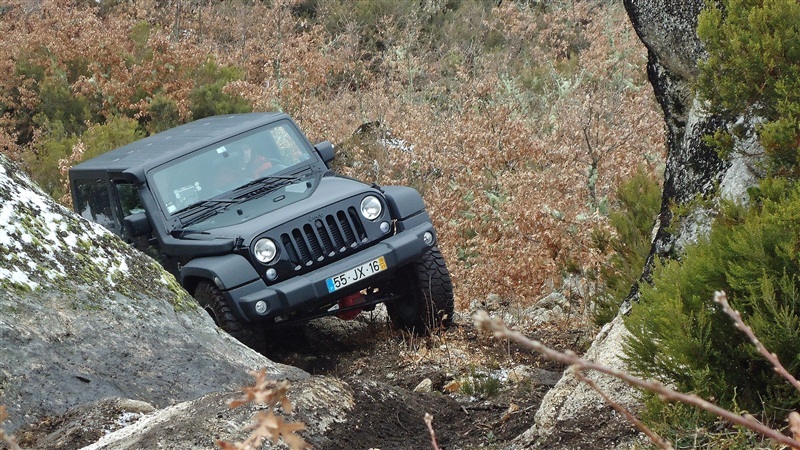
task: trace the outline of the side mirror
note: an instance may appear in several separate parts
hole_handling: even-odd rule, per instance
[[[152,230],[149,220],[145,212],[139,212],[126,216],[123,220],[123,228],[126,235],[130,237],[136,237],[149,234]]]
[[[333,144],[329,141],[324,141],[315,145],[315,149],[322,159],[326,166],[330,166],[330,162],[334,160],[335,153]]]

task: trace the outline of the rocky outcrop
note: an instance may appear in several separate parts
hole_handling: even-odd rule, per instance
[[[674,255],[676,241],[679,237],[666,230],[672,225],[673,215],[669,208],[691,202],[699,196],[709,198],[715,195],[718,184],[723,178],[730,163],[720,159],[714,149],[709,147],[703,140],[703,136],[713,132],[723,125],[719,118],[709,114],[703,109],[703,104],[694,97],[692,86],[698,74],[697,61],[704,56],[704,51],[696,33],[698,15],[704,6],[704,1],[694,0],[680,3],[661,1],[625,0],[625,6],[635,30],[648,50],[648,60],[647,71],[657,99],[663,110],[667,129],[667,141],[668,149],[664,180],[661,211],[656,224],[657,232],[645,275],[647,279],[654,257],[670,257]]]
[[[691,202],[697,198],[712,199],[720,196],[747,202],[746,189],[757,180],[746,155],[759,152],[747,150],[754,142],[739,142],[742,151],[731,161],[724,161],[703,141],[703,137],[724,125],[719,118],[707,113],[702,104],[693,94],[692,85],[698,75],[697,60],[704,56],[704,50],[696,35],[697,17],[705,3],[699,0],[680,2],[637,0],[624,0],[625,6],[635,30],[648,50],[648,75],[664,114],[667,130],[668,153],[665,171],[661,210],[655,225],[652,249],[641,278],[647,282],[655,258],[669,258],[680,253],[682,247],[693,241],[708,228],[713,212],[700,209],[676,223],[671,208]],[[591,443],[599,447],[626,447],[630,441],[637,439],[635,429],[618,425],[623,421],[601,398],[567,371],[558,384],[546,395],[536,416],[536,425],[518,439],[511,448],[578,448]],[[585,357],[624,371],[621,359],[621,343],[628,332],[619,316],[599,333]],[[632,389],[619,380],[596,374],[589,376],[618,403],[635,411],[638,406]],[[634,287],[622,311],[635,306],[639,290]],[[581,428],[587,423],[604,425]]]
[[[157,409],[196,399],[208,393],[236,389],[252,383],[251,371],[265,367],[274,378],[298,380],[309,376],[304,371],[275,363],[252,351],[217,328],[209,317],[157,263],[134,250],[101,227],[89,223],[52,201],[7,159],[0,154],[0,405],[6,406],[10,419],[3,427],[11,433],[23,425],[50,421],[72,409],[108,398],[129,399],[148,404]]]
[[[91,445],[86,446],[82,450],[127,450],[150,449],[179,450],[204,450],[218,448],[215,441],[243,442],[250,433],[245,428],[253,422],[252,416],[264,407],[252,403],[233,408],[226,407],[227,401],[241,396],[234,392],[216,392],[192,401],[180,403],[146,416],[129,426],[103,436]],[[352,391],[344,381],[326,377],[313,377],[294,382],[288,395],[291,399],[296,412],[286,421],[305,423],[303,434],[307,442],[317,448],[329,448],[332,442],[324,436],[346,419],[355,404]],[[287,448],[284,446],[267,446],[263,448]]]

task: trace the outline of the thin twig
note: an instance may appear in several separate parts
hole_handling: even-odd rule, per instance
[[[741,416],[711,403],[695,395],[686,394],[669,389],[659,382],[643,380],[620,370],[613,369],[595,362],[582,359],[572,351],[560,352],[550,348],[538,341],[532,340],[518,332],[510,330],[498,319],[490,317],[485,311],[479,311],[474,317],[476,325],[479,329],[492,332],[496,337],[512,339],[521,345],[539,353],[548,359],[568,365],[573,365],[580,370],[588,369],[603,373],[619,379],[631,385],[645,389],[660,395],[664,399],[670,401],[677,401],[700,408],[738,425],[746,427],[780,443],[794,447],[800,447],[800,441],[792,439],[761,423],[750,415]]]
[[[612,399],[592,380],[587,378],[580,370],[576,369],[572,371],[578,380],[586,384],[596,391],[611,406],[619,413],[632,423],[649,438],[652,443],[662,449],[667,450],[674,450],[670,442],[666,441],[653,431],[621,405],[616,402]]]
[[[0,426],[0,442],[5,443],[9,450],[21,450],[21,447],[17,443],[13,436],[6,433],[4,429]],[[7,415],[5,406],[0,405],[0,424],[6,420],[9,416]]]
[[[792,375],[788,372],[778,359],[776,354],[769,352],[755,335],[752,329],[744,322],[740,313],[732,308],[728,302],[726,293],[723,291],[716,291],[714,295],[714,301],[722,306],[723,311],[734,320],[736,328],[742,331],[747,336],[751,343],[755,345],[757,349],[772,365],[775,371],[782,376],[796,389],[800,392],[800,382]]]
[[[432,425],[433,417],[432,415],[426,412],[424,418],[426,424],[430,435],[431,436],[432,446],[434,450],[440,450],[437,443],[434,430]]]
[[[790,425],[790,429],[795,439],[800,440],[800,414],[792,410],[788,417],[788,421]],[[794,450],[800,450],[800,448],[796,447],[790,447]]]

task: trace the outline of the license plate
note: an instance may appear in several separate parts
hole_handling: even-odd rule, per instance
[[[387,267],[384,256],[378,258],[353,268],[338,275],[326,279],[326,282],[329,292],[333,292],[366,278],[386,269]]]

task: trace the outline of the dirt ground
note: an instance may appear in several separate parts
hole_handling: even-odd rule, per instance
[[[414,450],[434,448],[431,435],[424,420],[426,413],[431,415],[437,445],[440,450],[502,449],[534,424],[534,416],[544,395],[559,379],[565,368],[512,343],[500,341],[474,328],[470,313],[459,313],[451,330],[422,338],[391,329],[385,314],[379,311],[361,314],[356,320],[345,321],[330,317],[269,332],[269,346],[264,353],[271,360],[295,366],[312,374],[341,379],[352,391],[356,406],[347,413],[346,425],[328,430],[315,447],[327,450],[349,449]],[[122,406],[130,410],[131,406],[101,403],[55,418],[49,418],[17,433],[23,448],[72,450],[94,442],[117,417]],[[537,448],[575,449],[580,448],[612,448],[619,437],[630,433],[630,427],[613,416],[600,414],[590,423],[579,423],[561,430],[553,441]],[[522,318],[512,328],[559,350],[584,351],[593,335],[580,325],[584,321],[570,320],[536,326],[530,325]],[[203,448],[216,448],[211,438],[217,432],[208,429],[202,414],[199,422],[190,417],[172,425],[174,434],[184,434],[203,444]],[[207,399],[207,410],[217,409],[229,392]],[[588,427],[605,430],[603,435],[584,433]],[[152,439],[163,439],[163,431],[155,430]],[[40,439],[59,435],[56,443]],[[81,426],[68,426],[71,421]]]
[[[461,315],[449,331],[424,338],[415,337],[392,329],[381,314],[363,313],[357,320],[346,322],[332,317],[277,332],[270,336],[271,344],[265,353],[272,360],[296,366],[313,374],[338,377],[352,386],[356,400],[354,427],[336,430],[328,437],[343,448],[362,449],[413,449],[432,448],[431,438],[424,422],[425,413],[431,414],[437,443],[441,449],[500,448],[532,426],[535,413],[544,395],[559,379],[564,369],[562,365],[548,361],[512,343],[501,342],[475,329],[468,314]],[[586,341],[585,332],[560,324],[522,330],[528,336],[560,350],[582,351]],[[392,396],[404,398],[401,402],[384,402],[374,395],[375,382]],[[430,380],[430,392],[414,392],[425,379]]]

